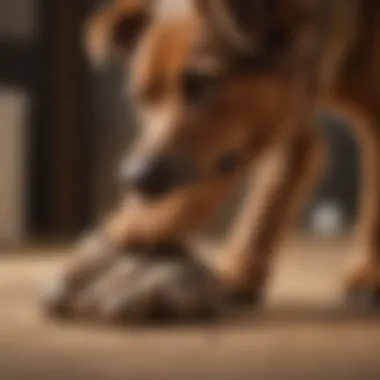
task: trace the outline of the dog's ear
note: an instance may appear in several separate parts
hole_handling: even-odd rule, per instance
[[[200,14],[204,18],[205,22],[209,27],[211,32],[219,43],[228,47],[242,51],[247,51],[251,49],[254,43],[254,32],[246,30],[252,27],[254,19],[258,13],[258,8],[263,1],[243,0],[196,0],[196,4]]]
[[[241,53],[249,53],[258,49],[273,28],[282,27],[282,31],[291,30],[295,28],[306,20],[309,14],[311,14],[327,0],[196,0],[197,8],[214,35],[219,41],[230,49],[238,51]]]
[[[148,24],[150,19],[150,10],[148,4],[148,0],[116,0],[112,5],[93,14],[86,23],[84,30],[84,43],[87,56],[90,62],[94,67],[99,68],[103,67],[116,55],[128,56],[144,30]]]

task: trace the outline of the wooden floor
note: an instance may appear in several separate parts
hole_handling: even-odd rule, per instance
[[[380,318],[351,314],[341,307],[340,281],[347,249],[347,244],[304,244],[298,243],[284,249],[278,263],[266,304],[262,309],[234,316],[216,326],[187,326],[167,328],[145,328],[114,329],[96,326],[61,325],[43,318],[38,309],[38,298],[40,290],[59,264],[62,256],[58,250],[17,253],[4,252],[0,257],[0,380],[116,380],[161,379],[165,380],[198,379],[285,379],[320,380],[324,379],[365,380],[380,380]]]

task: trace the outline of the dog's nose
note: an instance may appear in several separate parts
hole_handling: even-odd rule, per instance
[[[122,166],[119,173],[119,178],[122,184],[128,187],[135,189],[144,195],[150,197],[156,197],[165,194],[175,185],[177,176],[170,161],[160,158],[159,159],[133,162],[128,163]]]

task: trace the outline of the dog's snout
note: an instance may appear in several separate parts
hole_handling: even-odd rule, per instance
[[[119,174],[119,178],[122,184],[130,188],[133,188],[145,196],[151,198],[156,198],[166,194],[175,188],[185,185],[193,180],[193,170],[189,171],[188,169],[188,165],[182,165],[179,161],[172,158],[157,158],[149,160],[140,160],[133,162],[129,162],[121,167]]]
[[[171,180],[171,174],[166,163],[161,159],[149,161],[140,161],[127,164],[121,167],[120,179],[123,185],[134,188],[137,190],[150,195],[154,195],[161,192],[163,187],[166,187],[168,182]]]

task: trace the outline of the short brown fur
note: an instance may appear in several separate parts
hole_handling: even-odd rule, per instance
[[[362,206],[356,236],[362,255],[348,278],[348,290],[365,290],[378,292],[380,288],[380,93],[380,4],[377,0],[329,1],[317,0],[313,1],[279,0],[271,2],[278,7],[263,29],[281,27],[282,33],[290,33],[292,47],[298,52],[294,55],[278,54],[262,67],[234,65],[233,60],[250,44],[263,44],[261,30],[237,24],[209,7],[212,1],[173,1],[184,6],[175,13],[149,11],[149,22],[135,33],[141,34],[132,45],[113,40],[116,21],[130,17],[129,0],[120,1],[90,20],[86,34],[86,45],[91,57],[100,58],[116,44],[121,60],[128,59],[133,76],[131,88],[142,123],[142,134],[133,152],[128,154],[128,160],[143,160],[158,154],[190,159],[199,171],[198,179],[189,186],[175,190],[153,204],[140,199],[138,194],[128,195],[125,205],[121,206],[101,230],[106,233],[117,247],[184,239],[216,212],[243,175],[259,175],[257,186],[250,188],[243,207],[231,229],[215,271],[224,282],[253,293],[261,292],[270,271],[270,264],[277,247],[312,187],[323,161],[323,145],[314,124],[314,111],[322,107],[342,115],[355,127],[362,156]],[[193,68],[225,78],[216,95],[189,112],[180,85],[184,71]],[[230,176],[212,176],[215,166],[219,159],[230,152],[239,152],[238,168]],[[246,0],[226,1],[237,13],[250,9]],[[282,43],[276,34],[272,43]],[[145,1],[135,1],[143,9]],[[251,14],[253,23],[257,15]]]

